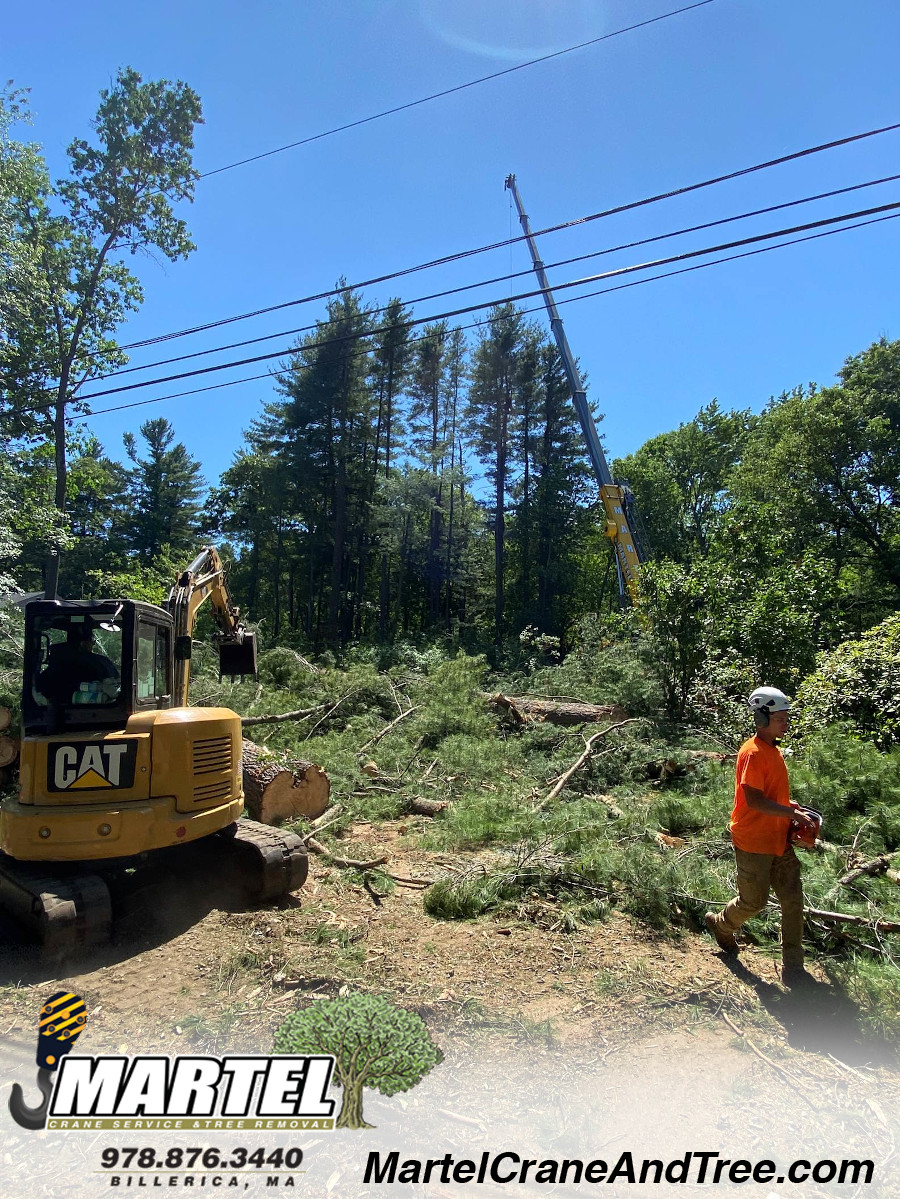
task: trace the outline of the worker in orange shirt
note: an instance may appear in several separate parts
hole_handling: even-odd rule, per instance
[[[707,913],[705,925],[723,951],[734,955],[739,949],[735,935],[745,922],[765,908],[771,887],[781,905],[783,980],[785,987],[797,987],[812,980],[804,968],[803,936],[803,904],[800,865],[789,838],[792,823],[805,828],[816,827],[815,821],[790,800],[789,775],[777,742],[788,730],[791,700],[777,688],[762,686],[749,696],[757,733],[741,746],[737,761],[734,803],[730,826],[737,866],[738,894],[720,913]]]

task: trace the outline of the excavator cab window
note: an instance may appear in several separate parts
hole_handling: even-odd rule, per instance
[[[138,624],[136,666],[136,700],[138,706],[159,707],[171,696],[171,675],[170,652],[171,631],[169,627],[141,618]]]
[[[87,606],[39,605],[27,621],[24,699],[25,723],[59,730],[72,724],[87,726],[104,723],[121,710],[124,640],[121,610],[110,604],[108,611]]]
[[[25,733],[50,733],[122,727],[135,711],[170,707],[172,699],[172,622],[167,612],[153,605],[131,601],[103,601],[35,600],[27,604],[23,698]]]

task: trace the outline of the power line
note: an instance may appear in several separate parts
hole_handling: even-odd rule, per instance
[[[696,2],[566,48],[420,98],[309,136],[293,142],[202,173],[199,178],[208,178],[225,172],[323,139],[411,109],[484,83],[575,52],[636,30],[713,3],[715,0],[698,0]]]
[[[800,237],[775,245],[771,245],[664,272],[642,279],[634,280],[557,301],[557,306],[575,303],[591,298],[700,270],[720,264],[782,249],[795,245],[900,218],[900,211],[895,213]],[[71,421],[82,421],[96,416],[154,404],[273,377],[271,371],[158,397],[116,405],[67,418]],[[492,323],[498,318],[488,317],[485,322],[477,321],[458,327],[464,331]],[[520,310],[525,315],[546,311],[542,305]],[[368,333],[355,336],[352,340],[361,340],[373,334]],[[311,369],[305,363],[291,369]],[[417,338],[413,341],[420,341],[424,338]],[[330,342],[318,343],[324,346]],[[410,324],[423,322],[411,321]]]
[[[760,208],[735,215],[705,222],[544,264],[547,270],[570,265],[618,252],[731,223],[899,180],[900,174],[896,174]],[[96,377],[91,382],[101,381],[264,342],[283,337],[293,336],[314,330],[318,323],[314,323],[147,363],[125,367]],[[531,274],[534,268],[528,267],[520,270],[404,300],[404,305],[412,305],[507,281]],[[380,305],[368,310],[372,317],[387,311],[388,305]]]
[[[555,285],[555,290],[563,290],[695,258],[764,241],[898,209],[900,205],[898,201],[892,203],[807,223],[654,260],[615,269]],[[277,351],[140,382],[124,384],[78,397],[81,402],[89,402],[93,399],[171,382],[277,358],[291,352],[291,347],[283,347]],[[501,301],[492,300],[402,322],[403,326],[413,326],[479,311]],[[348,340],[350,335],[313,343],[303,348],[309,350]],[[541,289],[525,291],[510,298],[514,302],[542,295]],[[31,409],[39,412],[54,407],[53,403]],[[370,331],[360,336],[372,336]]]
[[[512,238],[457,252],[378,276],[232,316],[126,344],[120,347],[124,350],[138,349],[311,302],[332,298],[351,290],[358,290],[505,247],[527,240],[524,234]],[[900,122],[810,147],[724,174],[537,230],[534,237],[547,235],[699,190],[832,149],[900,129]]]

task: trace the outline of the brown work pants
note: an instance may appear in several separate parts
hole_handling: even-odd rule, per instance
[[[775,892],[781,907],[782,945],[783,965],[789,968],[802,966],[804,961],[802,942],[803,928],[803,903],[800,864],[793,847],[789,845],[785,853],[779,856],[747,852],[738,848],[734,849],[737,866],[738,896],[727,905],[719,917],[724,927],[735,933],[749,919],[764,909],[768,900],[770,888]]]

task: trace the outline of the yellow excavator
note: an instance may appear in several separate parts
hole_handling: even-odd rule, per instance
[[[251,902],[270,900],[301,887],[309,867],[304,845],[298,836],[242,818],[241,717],[227,708],[188,706],[192,632],[200,606],[209,598],[216,625],[221,675],[256,675],[256,635],[246,628],[227,591],[223,564],[215,548],[206,547],[179,577],[164,607],[125,599],[86,601],[39,598],[25,604],[25,647],[19,796],[0,806],[0,904],[51,949],[61,951],[102,942],[110,935],[113,881],[163,855],[189,868],[187,844],[212,853],[213,871],[238,883]]]

